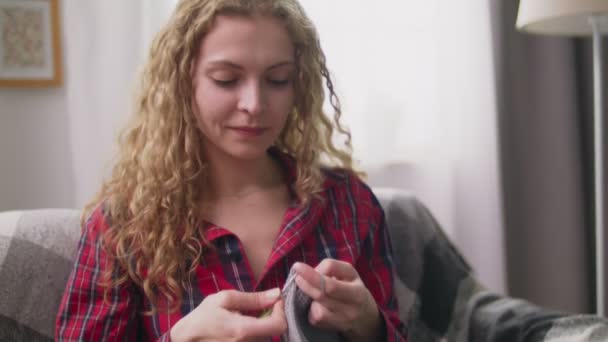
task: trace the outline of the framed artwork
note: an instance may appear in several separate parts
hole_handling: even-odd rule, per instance
[[[62,65],[58,0],[0,0],[0,87],[45,87],[60,86],[62,82]]]

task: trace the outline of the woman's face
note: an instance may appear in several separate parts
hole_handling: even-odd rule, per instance
[[[212,28],[202,41],[195,66],[193,78],[195,110],[200,128],[205,138],[204,151],[209,158],[220,155],[241,159],[255,159],[265,156],[267,150],[276,140],[284,127],[287,117],[294,105],[294,79],[295,75],[294,46],[285,26],[278,19],[268,16],[218,16]]]

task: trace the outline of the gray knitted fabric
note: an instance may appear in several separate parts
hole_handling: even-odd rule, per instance
[[[282,341],[287,342],[339,342],[340,338],[337,332],[321,329],[313,326],[309,323],[308,316],[309,310],[313,300],[301,290],[299,288],[294,281],[291,282],[287,281],[282,291],[285,302],[284,306],[286,318],[288,325],[288,332],[282,336]],[[293,266],[287,278],[289,279],[295,276],[295,272]]]

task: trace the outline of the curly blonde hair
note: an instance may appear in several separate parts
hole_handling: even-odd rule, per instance
[[[314,26],[296,0],[181,0],[165,27],[160,31],[153,42],[138,87],[139,92],[131,121],[119,138],[120,149],[111,177],[105,181],[95,199],[86,207],[84,217],[102,203],[109,227],[102,235],[103,245],[111,260],[105,274],[107,288],[120,285],[130,280],[141,286],[152,304],[149,314],[154,312],[165,303],[170,311],[177,309],[182,301],[182,290],[192,276],[203,253],[210,247],[201,230],[200,210],[206,175],[205,161],[201,153],[203,140],[193,110],[193,64],[197,57],[201,41],[212,26],[217,15],[271,15],[282,20],[294,43],[298,76],[294,82],[295,102],[284,129],[275,143],[275,147],[297,159],[297,179],[293,187],[300,203],[306,203],[314,194],[319,192],[324,179],[321,169],[322,165],[352,170],[350,133],[340,123],[341,109]],[[332,121],[323,113],[324,85],[328,91],[334,112]],[[344,147],[338,149],[332,141],[336,130],[344,137]]]

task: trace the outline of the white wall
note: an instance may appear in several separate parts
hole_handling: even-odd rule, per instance
[[[141,58],[141,34],[142,6],[140,1],[106,0],[71,0],[66,2],[65,8],[67,41],[67,79],[66,84],[71,146],[73,155],[74,181],[74,205],[80,207],[89,200],[98,189],[103,176],[109,173],[118,131],[127,120],[133,85]]]
[[[23,90],[0,89],[0,210],[48,207],[70,207],[74,204],[73,181],[73,171],[69,136],[68,119],[65,88],[57,89]]]
[[[134,77],[141,58],[142,37],[142,4],[138,1],[108,0],[60,0],[65,78],[65,84],[59,88],[35,89],[0,89],[0,159],[1,163],[0,192],[0,210],[47,207],[80,207],[93,196],[100,184],[103,174],[107,172],[118,129],[125,121]]]
[[[399,187],[411,191],[427,205],[476,270],[482,282],[494,291],[505,292],[505,270],[501,194],[499,182],[497,139],[497,121],[489,4],[484,0],[459,1],[443,0],[376,0],[373,7],[364,1],[344,0],[299,0],[317,25],[330,69],[334,72],[343,105],[345,121],[352,131],[355,156],[369,175],[369,183],[373,186]],[[336,25],[336,13],[345,12]]]

